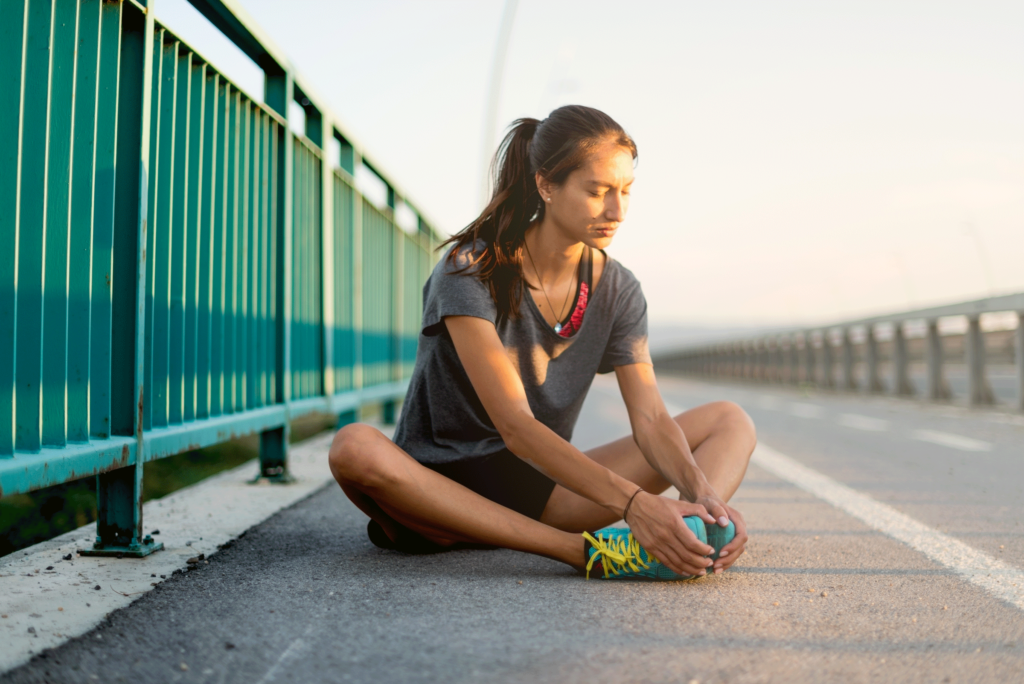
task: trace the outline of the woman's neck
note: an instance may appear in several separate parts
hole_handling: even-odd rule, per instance
[[[534,268],[536,277],[540,278],[543,283],[553,284],[561,279],[574,277],[571,266],[579,263],[585,245],[581,242],[574,241],[560,233],[556,227],[543,221],[529,228],[525,235],[526,246]]]

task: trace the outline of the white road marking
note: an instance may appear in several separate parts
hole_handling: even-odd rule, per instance
[[[965,451],[978,452],[985,452],[992,451],[993,447],[991,443],[955,434],[930,430],[916,430],[910,435],[915,439],[948,447]]]
[[[866,431],[879,432],[887,431],[889,425],[888,421],[858,414],[842,414],[839,419],[839,423],[844,426]]]
[[[757,406],[762,409],[771,410],[782,410],[784,403],[779,398],[772,395],[761,395],[757,401]]]
[[[994,558],[960,541],[931,528],[891,507],[834,480],[764,445],[759,445],[753,453],[752,462],[856,518],[873,528],[909,546],[934,562],[951,570],[996,598],[1024,610],[1024,572]]]
[[[818,405],[803,403],[791,403],[789,406],[789,411],[792,415],[803,418],[814,419],[821,418],[824,414],[824,409]]]
[[[258,684],[264,684],[275,680],[277,676],[290,662],[310,649],[310,645],[300,637],[294,640],[282,654],[274,664],[259,681]],[[307,628],[306,635],[311,632],[311,628]]]

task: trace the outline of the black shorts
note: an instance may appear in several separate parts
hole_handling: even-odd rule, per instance
[[[434,464],[424,463],[423,465],[460,484],[488,499],[538,521],[550,497],[556,483],[526,462],[506,449],[491,455],[449,463]]]

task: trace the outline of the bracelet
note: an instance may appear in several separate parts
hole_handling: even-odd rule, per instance
[[[623,513],[623,520],[625,521],[628,511],[633,501],[638,494],[643,491],[642,487],[638,487],[638,488],[630,498],[625,507]]]

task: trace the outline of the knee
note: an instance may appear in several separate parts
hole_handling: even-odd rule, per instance
[[[756,427],[752,419],[742,407],[732,401],[720,401],[712,404],[716,413],[715,420],[715,429],[727,431],[734,435],[741,436],[748,444],[749,448],[748,455],[752,452],[757,443]]]
[[[379,454],[382,440],[386,439],[379,431],[365,424],[353,423],[343,427],[336,433],[329,451],[329,465],[335,480],[370,485],[381,476],[381,459]]]

